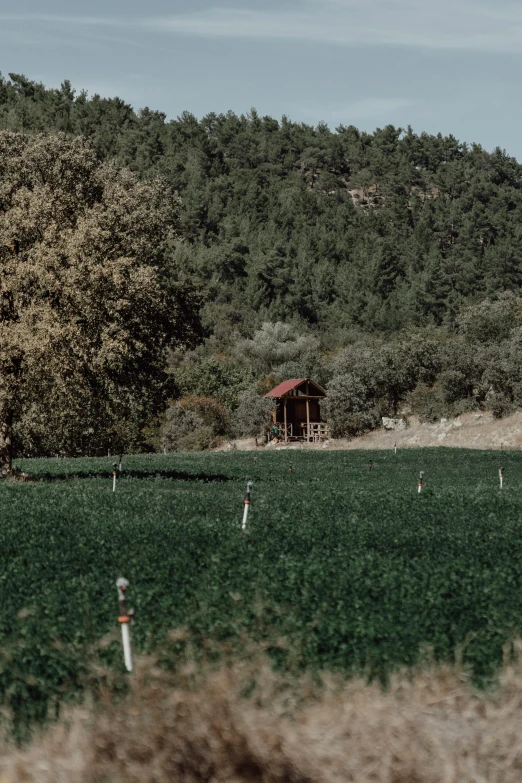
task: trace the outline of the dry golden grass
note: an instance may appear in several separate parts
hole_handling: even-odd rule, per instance
[[[239,664],[198,675],[188,663],[184,672],[169,676],[156,670],[149,661],[141,661],[133,678],[131,693],[118,704],[112,703],[108,694],[94,705],[75,710],[22,751],[5,745],[0,764],[0,783],[28,781],[46,783],[163,783],[167,781],[229,783],[337,783],[348,781],[360,783],[512,783],[522,781],[522,665],[505,667],[495,692],[476,693],[459,667],[447,667],[396,678],[386,692],[358,681],[343,682],[327,676],[320,687],[307,678],[293,685],[283,682],[265,665]]]

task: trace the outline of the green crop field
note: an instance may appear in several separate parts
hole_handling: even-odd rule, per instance
[[[522,632],[522,454],[433,449],[392,452],[320,452],[283,450],[269,453],[181,454],[126,457],[116,493],[112,493],[112,459],[28,460],[18,462],[33,480],[0,483],[0,702],[8,709],[17,731],[44,717],[62,701],[82,695],[93,660],[124,670],[119,636],[107,637],[117,626],[118,605],[115,579],[123,574],[130,582],[130,604],[137,612],[132,637],[136,652],[160,652],[172,665],[190,650],[192,656],[241,655],[261,645],[277,666],[294,671],[308,668],[364,673],[383,680],[395,667],[414,664],[427,647],[438,660],[454,661],[457,648],[480,680],[487,679],[501,662],[504,644]],[[241,532],[244,495],[248,479],[254,483],[247,531]],[[416,492],[419,470],[425,471],[423,493]],[[504,489],[498,487],[499,459],[504,467]]]

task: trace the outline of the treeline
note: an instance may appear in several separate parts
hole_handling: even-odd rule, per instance
[[[490,154],[477,145],[464,145],[451,136],[419,135],[390,126],[370,134],[342,125],[333,133],[326,125],[312,126],[257,115],[209,114],[200,120],[185,112],[171,122],[160,112],[145,109],[136,112],[122,100],[76,94],[67,81],[59,90],[49,89],[16,75],[0,80],[0,128],[25,132],[58,130],[88,137],[103,158],[110,157],[143,177],[165,177],[182,197],[181,229],[186,243],[177,251],[207,292],[206,321],[209,328],[251,330],[264,321],[297,319],[328,332],[392,332],[410,325],[452,324],[465,302],[503,290],[518,290],[522,280],[519,251],[522,228],[522,167],[499,149]]]
[[[522,228],[522,166],[499,148],[490,154],[476,144],[467,145],[450,136],[422,134],[389,126],[369,134],[345,124],[332,131],[324,124],[313,126],[259,115],[209,114],[200,120],[186,112],[170,122],[163,113],[146,108],[137,112],[121,99],[76,94],[69,81],[52,90],[13,73],[9,78],[0,77],[0,128],[26,133],[60,131],[88,138],[102,159],[110,158],[144,178],[161,178],[181,196],[180,231],[183,238],[171,251],[180,271],[202,292],[205,342],[196,354],[172,357],[172,368],[180,390],[194,368],[210,367],[212,399],[222,401],[232,419],[240,397],[229,393],[228,371],[246,387],[261,380],[263,371],[237,357],[237,344],[258,337],[263,325],[283,323],[313,347],[314,361],[305,365],[328,381],[354,372],[353,367],[337,372],[334,361],[359,350],[383,357],[391,345],[409,345],[411,333],[429,332],[431,341],[447,347],[447,356],[464,337],[461,326],[467,310],[509,291],[516,297],[522,282],[519,251]],[[505,410],[517,397],[501,376],[484,394],[467,391],[462,399],[484,405],[495,391]],[[438,375],[421,375],[408,394],[436,387]],[[384,399],[376,387],[368,396],[369,401]],[[295,364],[280,369],[286,374],[299,369]]]

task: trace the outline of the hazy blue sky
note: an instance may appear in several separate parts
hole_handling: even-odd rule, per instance
[[[522,0],[279,0],[92,0],[80,4],[70,0],[0,0],[0,72],[17,72],[55,87],[68,78],[75,88],[108,96],[118,95],[138,108],[148,105],[173,117],[188,109],[200,117],[210,111],[247,112],[253,105],[261,113],[315,124],[322,119],[332,127],[348,123],[369,130],[391,123],[404,127],[411,124],[416,131],[452,133],[461,140],[481,142],[488,150],[498,145],[522,160],[520,81],[522,74]]]

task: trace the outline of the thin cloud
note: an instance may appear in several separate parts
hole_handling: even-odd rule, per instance
[[[131,22],[112,17],[88,16],[72,16],[41,14],[24,14],[0,13],[0,39],[3,33],[8,38],[10,43],[17,41],[24,45],[32,45],[45,48],[55,45],[62,47],[91,49],[93,45],[102,46],[109,44],[122,44],[133,47],[146,48],[145,44],[136,33],[136,28],[143,27],[143,21],[137,20]]]
[[[228,39],[266,39],[304,40],[350,46],[382,45],[445,50],[522,53],[522,4],[501,0],[294,0],[284,3],[278,0],[278,5],[273,9],[260,10],[214,7],[196,13],[141,17],[88,16],[36,14],[0,14],[0,22],[42,23],[71,29],[112,28],[189,36]]]
[[[27,14],[0,13],[0,22],[43,23],[56,26],[97,27],[122,27],[127,25],[126,20],[114,17],[92,16],[62,15],[28,13]]]
[[[301,0],[292,10],[282,7],[264,11],[218,8],[187,15],[173,15],[159,19],[152,18],[145,23],[148,27],[162,31],[216,38],[302,39],[348,45],[384,45],[436,49],[456,49],[461,50],[522,52],[522,6],[495,0],[476,0],[472,3],[467,0],[350,0]]]
[[[318,111],[329,124],[333,122],[347,124],[369,120],[384,122],[391,121],[391,117],[400,110],[413,106],[415,102],[409,98],[375,97],[357,99],[341,107],[334,107],[322,106],[314,109],[297,105],[293,107],[294,113],[303,118],[317,118]]]
[[[363,99],[357,100],[341,110],[337,110],[330,115],[335,119],[349,121],[371,119],[389,115],[413,105],[413,101],[408,99],[396,98],[369,97]]]

